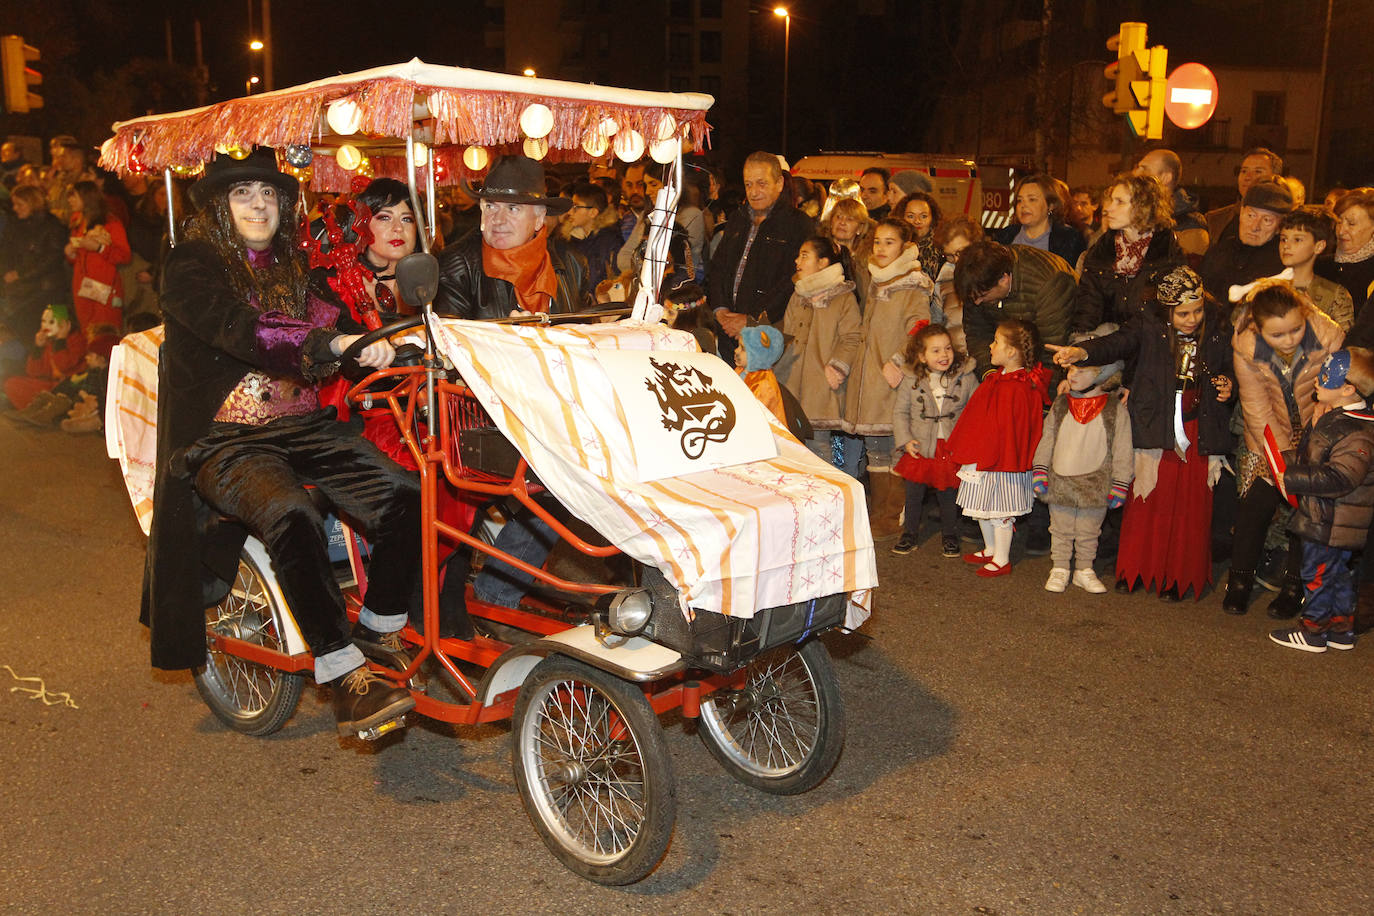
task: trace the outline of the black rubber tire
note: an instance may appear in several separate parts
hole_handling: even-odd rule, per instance
[[[514,713],[512,758],[514,775],[527,813],[549,850],[572,872],[599,885],[622,885],[636,882],[652,872],[667,852],[675,822],[677,791],[661,725],[641,690],[632,684],[579,661],[555,654],[537,665],[520,689]]]
[[[809,791],[830,775],[841,753],[845,738],[845,710],[829,654],[821,641],[812,639],[800,646],[784,645],[761,654],[748,663],[744,695],[750,699],[739,710],[714,694],[702,699],[698,729],[702,742],[732,777],[745,784],[772,794],[791,795]]]
[[[305,677],[254,664],[211,648],[207,649],[207,664],[194,672],[195,685],[202,699],[218,719],[234,730],[254,736],[265,736],[278,731],[296,710]],[[257,559],[246,550],[241,556],[238,572],[228,595],[218,604],[206,609],[207,629],[242,638],[276,649],[283,649],[281,636],[283,615],[277,592],[272,588]]]

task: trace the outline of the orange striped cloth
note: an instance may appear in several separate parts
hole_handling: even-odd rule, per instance
[[[630,431],[631,423],[659,423],[660,417],[630,416],[595,353],[607,349],[642,352],[646,367],[653,351],[700,351],[691,333],[633,321],[587,326],[515,326],[445,319],[436,327],[436,345],[455,366],[502,431],[528,460],[542,482],[567,508],[636,560],[659,567],[681,594],[684,613],[702,610],[749,618],[759,610],[844,592],[851,594],[846,626],[858,626],[870,613],[870,590],[877,585],[874,551],[861,484],[817,458],[769,414],[768,421],[778,456],[645,482],[636,466]]]
[[[152,513],[156,452],[156,431],[158,376],[158,353],[164,337],[163,327],[159,326],[149,330],[125,336],[111,353],[108,377],[104,427],[108,457],[118,460],[137,519],[145,535],[149,533]]]

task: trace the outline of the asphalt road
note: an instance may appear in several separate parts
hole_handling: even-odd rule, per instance
[[[270,738],[247,738],[223,728],[200,702],[188,675],[153,672],[136,616],[145,543],[100,440],[0,426],[0,667],[0,756],[0,913],[1069,913],[1370,913],[1370,682],[1374,645],[1314,656],[1271,645],[1263,612],[1236,619],[1221,614],[1217,596],[1176,606],[1145,596],[1048,595],[1041,588],[1049,561],[1028,560],[1011,576],[987,582],[939,554],[937,539],[906,559],[880,553],[878,611],[859,636],[830,638],[848,710],[847,747],[831,779],[801,797],[771,798],[730,780],[680,721],[664,718],[678,784],[679,814],[672,847],[656,873],[632,888],[606,889],[576,879],[548,854],[524,815],[511,775],[507,726],[460,729],[423,724],[375,747],[339,741],[324,693],[308,689],[293,721]],[[33,677],[75,702],[48,706],[13,688],[34,687]]]

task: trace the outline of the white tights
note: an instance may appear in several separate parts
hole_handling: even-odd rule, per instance
[[[1008,517],[997,519],[978,519],[985,544],[983,554],[991,556],[990,564],[999,567],[1008,565],[1013,532],[1013,518]]]

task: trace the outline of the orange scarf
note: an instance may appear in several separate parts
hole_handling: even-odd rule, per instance
[[[531,312],[548,312],[550,300],[556,295],[558,282],[547,247],[547,227],[541,227],[534,238],[523,244],[510,249],[495,249],[483,241],[482,247],[483,269],[486,275],[509,282],[514,288],[517,300],[523,310]]]

